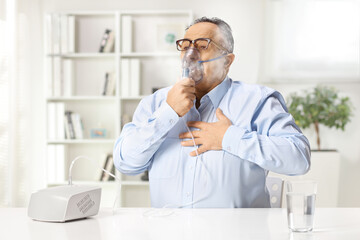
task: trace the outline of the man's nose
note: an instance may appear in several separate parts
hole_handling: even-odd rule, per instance
[[[198,50],[194,47],[190,47],[185,56],[188,60],[195,61],[200,59],[200,54]]]

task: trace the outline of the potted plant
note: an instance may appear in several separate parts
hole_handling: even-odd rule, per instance
[[[348,97],[340,97],[334,88],[325,86],[317,86],[311,91],[304,90],[302,95],[298,95],[297,93],[290,93],[288,100],[288,109],[294,118],[296,123],[300,128],[304,129],[308,128],[313,124],[315,128],[317,139],[317,144],[318,150],[321,150],[320,145],[320,140],[319,125],[322,124],[330,128],[340,129],[344,131],[346,124],[350,122],[350,118],[352,115],[352,105]]]

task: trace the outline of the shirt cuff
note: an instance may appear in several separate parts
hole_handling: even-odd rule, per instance
[[[240,142],[242,138],[246,131],[245,129],[244,129],[233,125],[229,127],[225,133],[222,142],[222,149],[234,155],[237,155],[239,151],[238,147],[239,149]]]
[[[165,100],[157,110],[154,114],[153,116],[158,120],[157,123],[158,124],[164,127],[165,126],[169,126],[170,128],[176,124],[179,120],[179,116],[178,115],[170,106]]]

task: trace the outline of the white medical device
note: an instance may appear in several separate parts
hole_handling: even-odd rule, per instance
[[[84,218],[98,214],[100,205],[101,195],[101,188],[94,186],[64,185],[66,186],[61,186],[48,188],[32,193],[28,209],[28,216],[34,220],[52,222],[64,222],[72,220]]]
[[[75,162],[80,159],[85,159],[89,161],[93,160],[85,156],[77,156],[71,163],[69,170],[69,184],[67,185],[43,189],[36,192],[32,193],[28,208],[28,216],[34,220],[50,222],[64,222],[78,219],[82,219],[91,216],[97,215],[99,211],[101,196],[101,188],[96,186],[88,186],[72,185],[72,168]],[[119,178],[100,166],[102,171],[103,171],[117,179]]]

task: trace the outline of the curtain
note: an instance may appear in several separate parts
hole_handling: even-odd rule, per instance
[[[33,43],[34,35],[40,32],[37,28],[41,26],[39,6],[39,2],[32,0],[1,0],[6,9],[0,20],[0,107],[1,111],[0,116],[0,207],[22,207],[26,206],[29,199],[29,195],[32,188],[32,183],[33,175],[37,173],[33,171],[34,162],[32,149],[34,145],[32,136],[34,132],[32,121],[32,115],[37,107],[33,106],[32,93],[34,88],[33,83],[34,71],[37,67],[33,57],[32,52],[37,45]]]

